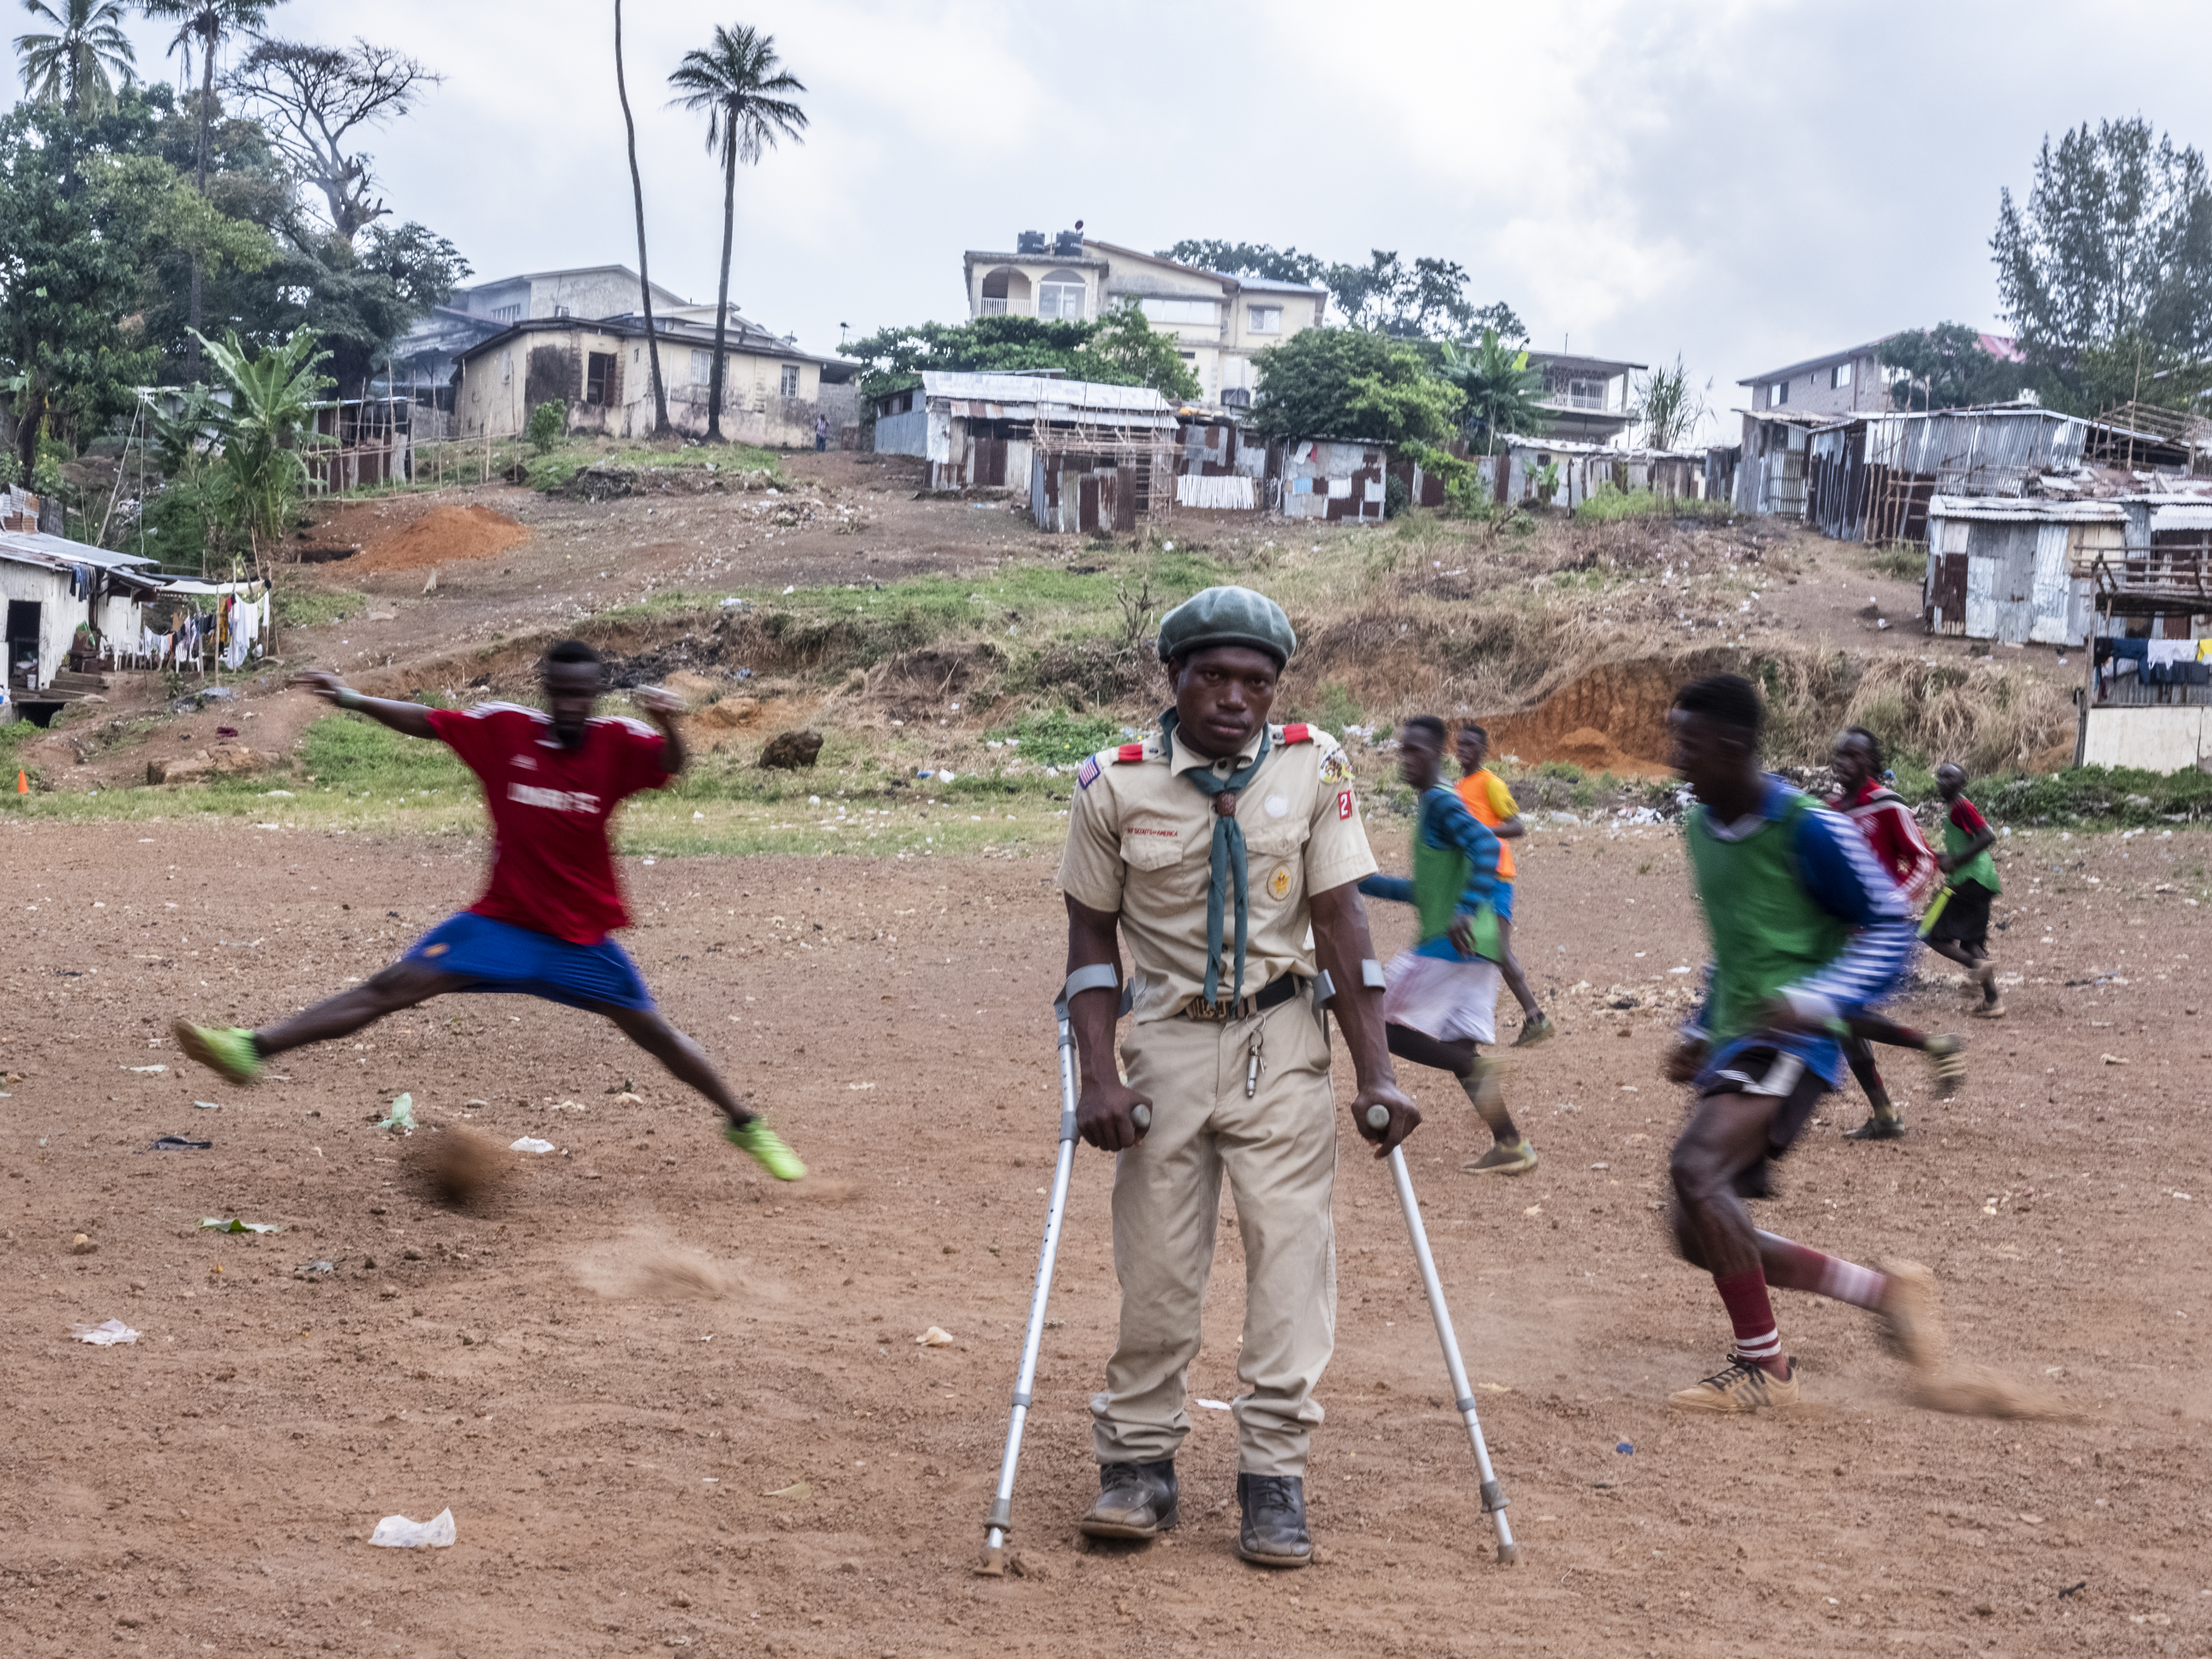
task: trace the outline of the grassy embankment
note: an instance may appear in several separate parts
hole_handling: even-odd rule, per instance
[[[1598,667],[1627,665],[1660,683],[1726,665],[1759,675],[1772,703],[1778,758],[1815,761],[1838,725],[1857,720],[1890,740],[1908,793],[1924,792],[1933,757],[1964,753],[1986,775],[2044,751],[2071,720],[2061,693],[2023,666],[1985,661],[1854,656],[1821,642],[1738,643],[1731,632],[1741,605],[1790,580],[1792,551],[1711,526],[1628,520],[1595,526],[1547,525],[1524,534],[1413,517],[1318,544],[1289,527],[1256,548],[1213,552],[1164,539],[1072,545],[1069,563],[1024,562],[877,585],[751,590],[748,611],[732,618],[715,593],[670,592],[601,614],[580,631],[624,653],[672,653],[712,673],[752,669],[722,695],[760,697],[762,717],[664,792],[631,802],[622,822],[624,848],[640,853],[964,852],[1050,846],[1060,838],[1073,766],[1157,710],[1165,686],[1145,643],[1166,605],[1215,580],[1249,580],[1283,600],[1305,640],[1279,707],[1341,733],[1418,710],[1488,712],[1524,705]],[[401,740],[352,716],[319,722],[284,771],[182,787],[6,798],[0,812],[70,819],[215,815],[310,830],[474,833],[483,820],[473,783],[442,750]],[[2025,823],[2153,824],[2212,810],[2212,780],[2079,773],[2011,784],[1985,776],[1977,796]],[[1531,804],[1572,811],[1660,799],[1661,787],[1553,764],[1526,769]],[[763,771],[755,763],[766,734],[805,724],[825,736],[818,766],[805,772]],[[1373,745],[1353,742],[1354,763],[1377,803],[1398,805],[1389,763]],[[1710,626],[1682,628],[1679,613],[1692,607]]]

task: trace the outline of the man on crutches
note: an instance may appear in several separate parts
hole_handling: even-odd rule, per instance
[[[1301,1567],[1312,1557],[1302,1486],[1311,1429],[1323,1416],[1312,1395],[1333,1350],[1335,1281],[1332,1200],[1336,1146],[1329,1048],[1316,988],[1324,970],[1357,1073],[1354,1126],[1386,1158],[1421,1120],[1395,1079],[1381,1016],[1380,978],[1356,884],[1375,871],[1340,745],[1315,727],[1267,724],[1280,673],[1297,641],[1284,612],[1264,596],[1237,586],[1202,591],[1163,618],[1158,645],[1176,696],[1158,738],[1100,753],[1079,769],[1060,878],[1069,916],[1069,1011],[1080,1062],[1077,1127],[1084,1140],[1117,1155],[1112,1206],[1115,1263],[1123,1297],[1118,1343],[1091,1408],[1102,1491],[1079,1527],[1092,1537],[1149,1539],[1178,1522],[1175,1453],[1188,1431],[1185,1376],[1197,1349],[1224,1172],[1233,1190],[1247,1262],[1247,1313],[1239,1361],[1239,1555],[1262,1566]],[[1116,1064],[1118,927],[1133,960],[1133,1027]]]

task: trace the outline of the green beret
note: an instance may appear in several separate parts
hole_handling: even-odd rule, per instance
[[[1170,611],[1162,618],[1158,635],[1158,652],[1162,662],[1170,662],[1195,650],[1220,646],[1244,646],[1268,653],[1282,666],[1297,647],[1297,637],[1282,608],[1263,595],[1243,586],[1222,586],[1204,589]]]

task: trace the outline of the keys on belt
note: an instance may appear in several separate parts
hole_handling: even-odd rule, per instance
[[[1294,997],[1305,983],[1295,975],[1284,975],[1255,994],[1237,1002],[1225,998],[1211,1004],[1194,997],[1179,1011],[1182,1018],[1198,1021],[1224,1023],[1249,1017],[1279,1006]]]

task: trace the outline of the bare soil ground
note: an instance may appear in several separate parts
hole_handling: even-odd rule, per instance
[[[1670,1419],[1662,1396],[1713,1367],[1727,1329],[1708,1283],[1667,1255],[1659,1207],[1680,1098],[1655,1071],[1699,941],[1675,842],[1666,832],[1544,831],[1524,855],[1520,945],[1564,1032],[1518,1060],[1508,1087],[1545,1160],[1517,1184],[1481,1185],[1457,1168],[1478,1142],[1453,1085],[1411,1073],[1431,1117],[1412,1159],[1527,1561],[1500,1572],[1389,1187],[1348,1132],[1339,1180],[1340,1328],[1309,1485],[1321,1565],[1272,1577],[1233,1559],[1233,1428],[1202,1409],[1182,1459],[1185,1524],[1159,1547],[1084,1552],[1072,1528],[1094,1488],[1085,1411],[1113,1335],[1105,1160],[1081,1152],[1016,1513],[1025,1577],[971,1577],[1030,1284],[1058,1108],[1047,1006],[1063,937],[1048,859],[628,860],[637,957],[669,1010],[749,1086],[814,1168],[796,1188],[768,1184],[610,1028],[520,1000],[455,998],[289,1063],[250,1092],[187,1068],[164,1033],[168,1018],[268,1018],[368,973],[473,891],[478,849],[454,842],[155,824],[0,826],[0,1243],[7,1249],[0,1589],[9,1652],[785,1655],[2212,1651],[2203,1242],[2212,1181],[2206,1147],[2203,842],[2020,834],[2008,842],[2000,961],[2021,977],[2002,1024],[1956,1021],[1955,989],[1911,1000],[1927,1024],[1970,1027],[1972,1081],[1943,1104],[1907,1057],[1890,1067],[1913,1133],[1894,1146],[1843,1143],[1858,1103],[1838,1099],[1790,1160],[1764,1224],[1860,1260],[1906,1255],[1936,1269],[1958,1356],[2045,1394],[2057,1415],[2000,1421],[1918,1410],[1861,1314],[1778,1295],[1811,1404],[1783,1420]],[[461,1121],[497,1140],[550,1139],[475,1213],[437,1208],[410,1174],[421,1147]],[[1242,1257],[1225,1222],[1194,1393],[1232,1397]],[[453,1509],[457,1547],[419,1554],[368,1547],[376,1519]],[[115,1316],[143,1332],[135,1346],[91,1347],[69,1333]],[[401,1090],[427,1127],[409,1140],[373,1127]],[[202,1230],[233,1216],[284,1228],[265,1237]],[[148,1152],[164,1133],[213,1141],[206,1152]]]

